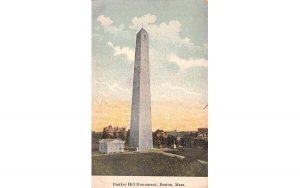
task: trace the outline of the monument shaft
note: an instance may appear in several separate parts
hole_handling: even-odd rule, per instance
[[[130,132],[129,147],[140,150],[148,150],[153,148],[152,134],[151,111],[151,105],[150,82],[149,57],[149,45],[148,34],[143,28],[137,33],[136,38],[135,59],[134,70],[133,87],[132,100],[131,113]]]

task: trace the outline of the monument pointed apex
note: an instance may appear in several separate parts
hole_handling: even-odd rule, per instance
[[[143,33],[141,32],[148,34],[148,33],[143,27],[139,30],[138,34]]]

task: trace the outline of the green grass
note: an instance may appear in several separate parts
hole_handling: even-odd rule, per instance
[[[207,162],[208,160],[208,151],[204,149],[194,148],[180,148],[179,150],[167,151],[166,152],[175,154],[179,155],[184,156],[188,159],[193,160],[198,160],[196,159],[202,160]]]
[[[190,176],[207,177],[208,173],[207,165],[202,164],[197,161],[189,159],[180,159],[173,157],[166,156],[162,154],[156,153],[133,153],[131,154],[120,154],[108,155],[92,156],[92,175],[103,175],[126,176]]]

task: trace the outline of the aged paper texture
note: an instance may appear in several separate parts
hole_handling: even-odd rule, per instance
[[[203,188],[207,187],[208,165],[208,123],[207,78],[208,66],[207,9],[208,3],[204,0],[92,0],[92,144],[92,180],[93,188],[112,187],[176,187]]]

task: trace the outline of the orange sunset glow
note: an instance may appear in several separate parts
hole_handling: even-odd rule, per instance
[[[161,129],[168,131],[176,130],[179,131],[196,131],[198,128],[207,127],[207,109],[203,110],[206,104],[196,103],[188,102],[190,103],[184,103],[176,101],[153,101],[152,104],[152,130]],[[131,101],[110,101],[108,102],[94,103],[92,109],[93,107],[92,131],[102,131],[104,127],[110,125],[122,127],[126,127],[128,130],[130,126]]]

